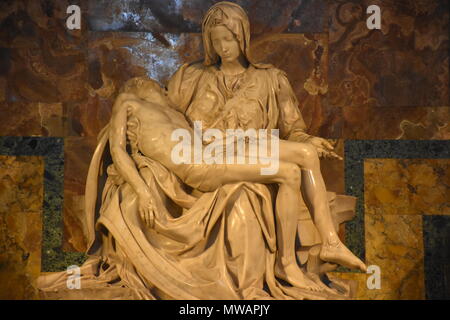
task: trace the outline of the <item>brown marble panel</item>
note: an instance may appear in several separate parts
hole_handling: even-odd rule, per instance
[[[299,107],[307,125],[309,134],[317,135],[328,138],[338,138],[342,137],[343,120],[341,108],[329,106],[327,102],[328,82],[327,76],[328,72],[328,39],[327,34],[275,34],[259,37],[252,42],[252,55],[255,61],[271,64],[287,73],[288,78],[299,101]]]
[[[201,59],[201,34],[183,34],[179,35],[167,34],[160,34],[157,38],[150,33],[112,32],[90,32],[89,37],[89,70],[87,86],[89,93],[87,101],[66,103],[64,107],[64,115],[66,120],[65,129],[65,136],[96,136],[109,120],[113,103],[121,86],[130,78],[138,76],[149,76],[157,80],[164,86],[170,77],[183,63],[195,61]]]
[[[4,120],[0,122],[0,136],[63,136],[63,109],[62,104],[58,103],[49,104],[45,103],[8,102],[0,102],[0,112]]]
[[[32,1],[23,0],[3,2],[0,18],[0,55],[2,59],[0,70],[0,79],[7,79],[1,94],[5,100],[10,102],[23,101],[52,103],[66,101],[76,101],[84,99],[86,95],[85,83],[87,74],[86,61],[85,32],[86,28],[84,23],[81,30],[69,31],[66,26],[67,8],[70,4],[81,4],[81,8],[85,9],[84,1]]]
[[[89,88],[90,94],[87,104],[79,103],[66,105],[67,135],[96,135],[109,118],[111,106],[119,88],[131,77],[147,75],[164,84],[182,63],[196,61],[202,58],[201,38],[200,34],[160,34],[158,38],[150,33],[91,32],[89,36]],[[285,70],[300,102],[300,106],[310,133],[330,138],[340,138],[343,125],[341,108],[330,107],[326,104],[327,82],[327,34],[279,34],[257,38],[252,43],[252,49],[255,61],[270,63]]]
[[[368,275],[363,273],[337,272],[332,272],[328,275],[334,276],[339,279],[346,280],[353,280],[356,285],[355,295],[354,299],[359,300],[368,300],[372,299],[366,294],[368,293],[367,286],[366,284]]]
[[[119,0],[90,0],[88,20],[90,31],[140,31],[160,33],[169,32],[175,33],[192,32],[201,32],[201,23],[204,15],[209,8],[221,0],[154,0],[150,1],[142,0],[133,1]],[[326,27],[326,0],[239,0],[234,2],[242,6],[249,16],[251,26],[254,34],[288,32],[323,32]]]
[[[326,1],[320,0],[280,0],[276,1],[268,0],[243,0],[234,2],[241,5],[248,14],[252,31],[255,35],[286,32],[292,33],[315,32],[321,32],[325,31],[327,27],[326,20]],[[200,26],[204,15],[211,5],[221,0],[195,0],[193,1],[183,1],[182,8],[183,16],[190,20],[196,25]]]
[[[321,170],[325,183],[327,190],[341,194],[345,194],[345,189],[344,166],[344,161],[335,159],[321,159]],[[329,140],[334,146],[336,153],[342,157],[344,157],[344,140],[339,139],[337,140]]]
[[[86,91],[85,84],[87,75],[86,60],[86,56],[83,51],[66,49],[61,49],[50,48],[47,42],[43,48],[23,48],[3,49],[9,50],[8,61],[8,69],[3,72],[3,78],[7,78],[5,92],[5,100],[9,102],[25,101],[26,102],[34,102],[55,103],[65,101],[76,101],[83,100],[86,96]]]
[[[420,119],[420,121],[411,121],[404,118],[400,123],[401,134],[399,139],[410,140],[450,140],[450,107],[430,107],[425,109],[427,112],[425,116]]]
[[[339,278],[356,281],[358,285],[356,293],[356,299],[361,300],[425,300],[424,268],[423,261],[422,217],[418,216],[385,216],[378,214],[365,215],[366,259],[366,265],[375,265],[380,268],[381,276],[380,288],[368,289],[367,280],[370,275],[362,273],[331,273]]]
[[[306,124],[308,134],[329,139],[335,139],[342,138],[344,125],[345,125],[342,113],[342,108],[331,106],[326,103],[326,97],[321,97],[307,96],[304,101],[304,104],[301,100],[299,107]]]
[[[86,102],[74,103],[68,103],[64,104],[64,117],[65,121],[64,126],[64,132],[66,137],[78,136],[79,137],[96,137],[103,127],[108,123],[110,119],[114,100],[100,97],[98,94],[93,96],[90,96]]]
[[[403,215],[450,215],[450,160],[446,159],[368,159],[364,161],[365,183],[365,206],[366,214]]]
[[[366,294],[370,299],[385,300],[418,300],[425,299],[423,238],[422,229],[422,216],[385,215],[376,213],[372,214],[365,214],[366,259],[367,264],[380,266],[381,274],[381,289],[366,290]]]
[[[9,212],[38,212],[41,210],[43,199],[42,189],[43,161],[41,157],[26,157],[0,156],[2,173],[1,177],[0,200],[0,212],[4,213]]]
[[[259,37],[251,42],[252,55],[255,61],[271,64],[287,73],[292,86],[301,102],[307,95],[325,95],[328,91],[327,75],[328,67],[328,55],[327,34],[275,34]]]
[[[357,1],[338,0],[329,2],[330,26],[329,30],[330,64],[330,84],[329,97],[331,105],[343,107],[392,106],[448,106],[449,56],[448,58],[449,17],[448,2],[436,0],[422,1],[367,0]],[[382,17],[381,30],[369,30],[366,25],[366,8],[373,4],[380,5]]]
[[[85,16],[87,8],[87,4],[86,0],[60,0],[56,1],[40,0],[3,0],[0,4],[0,47],[17,48],[22,48],[39,47],[45,42],[57,41],[59,45],[78,47],[82,47],[84,42],[84,37],[87,27],[85,19],[81,19],[81,30],[70,30],[66,27],[67,7],[71,5],[79,5],[83,16]]]
[[[63,223],[64,227],[63,232],[63,250],[67,252],[85,252],[87,248],[87,243],[84,204],[85,199],[84,194],[80,195],[69,190],[64,190],[64,212]]]
[[[25,136],[42,135],[43,133],[42,127],[39,120],[38,111],[35,104],[31,103],[12,103],[0,102],[0,112],[2,119],[0,122],[0,136]]]
[[[134,76],[147,75],[165,84],[169,78],[183,63],[196,61],[202,57],[201,34],[174,34],[166,33],[155,36],[151,33],[119,32],[89,32],[89,84],[93,90],[101,96],[108,97],[113,89],[108,87],[120,88],[123,82]]]
[[[450,107],[377,107],[362,106],[358,107],[352,107],[342,108],[342,112],[344,121],[343,130],[343,137],[347,139],[397,139],[420,140],[445,140],[450,138]]]
[[[64,226],[63,249],[66,251],[73,251],[84,252],[86,249],[85,226],[84,205],[85,184],[90,161],[96,145],[96,139],[92,137],[69,137],[65,139],[65,145],[64,190],[64,213],[63,220]]]
[[[32,299],[37,298],[35,287],[35,280],[40,275],[41,255],[42,223],[41,215],[43,200],[43,181],[44,163],[42,158],[33,156],[27,157],[0,156],[0,299]]]
[[[344,162],[343,160],[331,159],[320,159],[321,172],[326,186],[327,191],[334,192],[338,194],[345,194]],[[328,140],[334,147],[336,153],[342,157],[344,157],[344,140],[340,139],[330,139]],[[338,233],[341,240],[345,242],[345,224],[341,224],[339,227]]]
[[[0,103],[4,102],[6,99],[6,86],[7,82],[6,78],[2,77],[0,77]]]

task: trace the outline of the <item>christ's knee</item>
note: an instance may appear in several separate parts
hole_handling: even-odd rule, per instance
[[[301,180],[301,171],[298,165],[293,163],[280,163],[279,171],[278,173],[279,179],[279,183],[284,184],[297,188],[300,186]]]
[[[301,164],[302,168],[307,169],[312,169],[319,165],[319,159],[317,151],[315,147],[309,144],[304,144],[300,149],[302,162]]]

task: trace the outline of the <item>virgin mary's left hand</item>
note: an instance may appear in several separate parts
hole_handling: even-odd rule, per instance
[[[320,158],[333,159],[337,159],[342,160],[344,159],[334,152],[334,147],[326,139],[318,137],[312,137],[307,140],[307,142],[311,144],[315,147]]]

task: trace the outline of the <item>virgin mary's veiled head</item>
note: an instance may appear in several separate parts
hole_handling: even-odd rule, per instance
[[[250,61],[250,26],[248,17],[244,10],[238,5],[234,3],[224,1],[216,4],[209,9],[204,18],[202,25],[203,43],[205,54],[204,64],[208,66],[217,63],[219,58],[213,47],[211,39],[211,30],[217,26],[224,26],[233,33],[239,43],[240,49],[248,61]]]

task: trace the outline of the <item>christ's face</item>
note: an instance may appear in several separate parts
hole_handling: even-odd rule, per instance
[[[242,53],[238,42],[235,36],[229,29],[224,26],[219,25],[212,28],[211,33],[211,39],[213,47],[216,52],[221,58],[222,61],[230,62],[234,61],[238,59]]]

